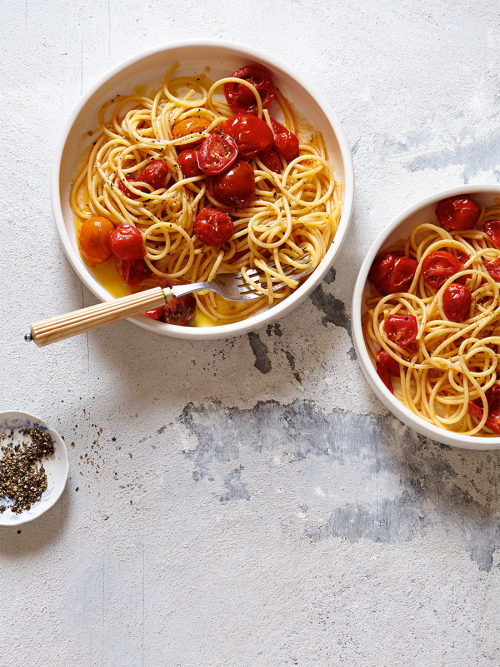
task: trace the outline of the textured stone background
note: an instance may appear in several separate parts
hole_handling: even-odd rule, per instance
[[[17,531],[0,529],[0,664],[5,665],[499,665],[500,559],[498,454],[454,451],[417,436],[384,411],[368,390],[354,358],[349,332],[350,298],[358,267],[375,236],[402,207],[435,190],[465,182],[499,181],[498,80],[498,6],[495,0],[366,2],[347,0],[220,2],[155,0],[2,2],[0,63],[2,170],[1,206],[2,374],[0,408],[22,408],[48,419],[70,442],[71,478],[61,501],[40,520]],[[73,273],[58,242],[49,202],[49,166],[63,121],[81,93],[112,65],[149,46],[189,37],[230,39],[274,53],[321,87],[343,123],[354,154],[357,184],[354,222],[335,270],[304,305],[271,327],[237,339],[200,344],[157,338],[126,322],[43,350],[25,344],[21,338],[31,320],[95,302]]]

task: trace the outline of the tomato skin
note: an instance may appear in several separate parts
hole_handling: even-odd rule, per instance
[[[295,159],[299,154],[299,141],[296,135],[294,134],[284,126],[271,118],[271,122],[275,136],[274,137],[274,145],[281,155],[288,161]]]
[[[464,285],[457,283],[453,283],[447,287],[443,295],[443,310],[448,320],[455,322],[463,322],[467,317],[471,306],[472,298],[470,289]]]
[[[222,204],[232,208],[244,208],[251,202],[255,195],[255,188],[254,171],[248,162],[237,160],[227,172],[216,177],[213,181],[213,193],[216,199]]]
[[[418,322],[416,317],[412,315],[389,314],[384,323],[384,329],[388,339],[403,348],[405,348],[416,339],[418,332]]]
[[[268,108],[275,96],[276,92],[271,73],[268,68],[258,63],[254,63],[240,68],[231,73],[229,76],[246,80],[256,88],[261,98],[263,108]],[[233,82],[224,83],[224,93],[227,102],[233,113],[257,113],[257,108],[256,99],[252,93],[246,86]]]
[[[146,253],[143,242],[143,238],[141,232],[133,226],[127,223],[122,223],[113,229],[110,235],[111,249],[112,253],[121,260],[129,260],[142,259]]]
[[[490,262],[484,262],[485,267],[490,275],[495,281],[500,283],[500,257]]]
[[[112,254],[111,248],[110,235],[114,228],[113,223],[106,218],[99,216],[95,216],[83,222],[82,226],[79,233],[79,244],[80,250],[86,259],[93,264],[99,264],[107,260]]]
[[[230,216],[226,213],[217,209],[207,207],[200,210],[196,218],[194,228],[194,232],[197,237],[203,244],[216,247],[220,247],[231,238],[234,232],[234,223]]]
[[[500,384],[496,383],[486,392],[486,396],[488,404],[488,416],[484,424],[497,434],[500,434]],[[483,414],[483,408],[482,403],[474,402],[469,402],[469,413],[481,421]]]
[[[154,160],[147,165],[139,174],[137,178],[127,178],[127,182],[132,184],[139,183],[146,183],[152,186],[153,190],[157,190],[165,186],[165,182],[169,172],[166,162],[162,160]],[[118,185],[119,189],[128,197],[131,199],[137,199],[138,195],[130,191],[125,183],[119,180]],[[142,190],[141,186],[138,186],[138,189]]]
[[[210,175],[216,175],[228,170],[235,161],[238,155],[238,148],[236,143],[232,137],[228,136],[223,136],[219,133],[215,132],[205,139],[198,149],[197,156],[198,167],[204,173]]]
[[[178,163],[183,173],[184,177],[188,178],[198,176],[202,174],[202,172],[199,168],[197,160],[197,151],[192,149],[188,149],[181,152],[178,156]]]
[[[258,156],[264,165],[271,171],[281,174],[283,170],[283,166],[280,158],[277,152],[272,148],[261,152]]]
[[[500,220],[491,220],[493,221],[488,221],[484,223],[482,229],[489,237],[497,248],[500,248]]]
[[[393,393],[393,387],[390,374],[399,375],[399,363],[386,351],[382,349],[377,353],[376,364],[376,369],[379,376],[389,390]]]
[[[476,225],[480,215],[479,207],[473,199],[465,196],[453,196],[439,202],[435,210],[436,217],[443,226],[452,230],[462,230],[474,228]]]
[[[411,258],[396,253],[388,252],[384,252],[376,257],[373,263],[368,276],[372,283],[385,294],[390,294],[398,292],[405,292],[410,285],[412,281],[418,266],[418,262]]]
[[[163,311],[163,307],[161,306],[156,308],[146,311],[142,313],[141,314],[146,317],[155,320],[159,320],[162,316]]]
[[[151,274],[149,269],[143,259],[125,259],[121,261],[121,271],[123,279],[128,285],[135,286],[141,282]]]
[[[220,130],[225,136],[229,135],[234,139],[238,147],[239,153],[243,158],[248,159],[254,158],[260,150],[266,150],[272,146],[273,142],[273,133],[265,121],[252,114],[238,114],[221,123]]]
[[[446,251],[434,251],[425,257],[422,263],[422,273],[425,283],[433,289],[437,291],[448,278],[463,269],[463,263],[448,252]]]
[[[191,116],[181,120],[174,124],[171,131],[174,139],[178,139],[193,134],[197,134],[205,131],[210,124],[209,120],[201,117]],[[197,138],[191,142],[186,142],[181,144],[182,149],[195,146],[200,143],[203,139]]]

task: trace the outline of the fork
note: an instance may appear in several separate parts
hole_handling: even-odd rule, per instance
[[[164,305],[171,299],[195,292],[209,290],[230,301],[239,302],[254,300],[263,296],[254,286],[245,281],[241,273],[226,273],[215,275],[214,280],[163,288],[159,286],[78,310],[62,315],[46,319],[32,324],[29,332],[24,337],[26,341],[33,341],[40,347],[68,338]],[[298,273],[294,273],[298,268],[290,265],[283,273],[288,277],[299,279],[311,273],[315,267],[310,267]],[[249,269],[246,273],[251,280],[258,283],[262,281],[263,274],[256,269]],[[302,248],[303,255],[293,260],[302,262],[310,259],[310,254]],[[273,292],[285,287],[284,282],[273,284]]]

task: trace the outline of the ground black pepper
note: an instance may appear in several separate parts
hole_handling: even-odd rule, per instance
[[[0,462],[0,498],[5,499],[11,502],[10,508],[13,512],[19,513],[30,508],[32,504],[40,500],[43,493],[47,488],[47,476],[43,465],[36,465],[44,458],[50,456],[54,453],[54,442],[49,433],[37,427],[37,428],[23,430],[21,434],[27,438],[18,443],[18,439],[14,439],[14,430],[9,434],[4,433],[0,434],[0,451],[2,455]],[[0,505],[0,514],[9,508],[4,505]]]

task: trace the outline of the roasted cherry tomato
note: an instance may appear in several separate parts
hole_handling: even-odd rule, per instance
[[[453,196],[439,202],[435,210],[436,217],[443,226],[452,230],[462,230],[474,228],[479,218],[480,211],[478,206],[474,200],[465,196]]]
[[[196,306],[196,300],[193,294],[188,294],[181,297],[174,297],[168,301],[163,307],[162,320],[167,323],[183,326],[187,325],[195,312]],[[169,287],[171,288],[177,284],[182,284],[177,281],[167,280],[161,283],[161,287]]]
[[[295,159],[299,154],[299,141],[296,135],[294,134],[284,126],[273,119],[270,120],[274,131],[274,145],[281,155],[288,161]]]
[[[268,108],[274,98],[276,93],[271,73],[265,66],[255,63],[236,70],[229,76],[246,80],[256,88],[261,98],[263,108]],[[255,113],[257,110],[257,102],[252,92],[245,85],[234,82],[229,82],[224,85],[224,92],[227,102],[233,113]]]
[[[143,242],[143,238],[141,232],[133,226],[127,223],[122,223],[114,228],[110,235],[111,246],[111,250],[114,255],[120,259],[125,260],[129,260],[140,259],[144,257],[146,253]]]
[[[161,306],[144,312],[143,311],[142,315],[149,318],[154,320],[158,320],[161,319],[163,312],[163,307]]]
[[[213,193],[216,199],[221,203],[232,208],[244,208],[251,202],[255,195],[255,186],[254,171],[248,162],[237,160],[227,172],[216,177],[213,181]]]
[[[390,374],[399,375],[399,364],[389,353],[384,350],[380,350],[376,359],[376,369],[379,376],[390,391],[393,392],[393,387]]]
[[[140,190],[146,192],[148,192],[141,187],[140,183],[145,183],[150,185],[153,189],[153,191],[165,187],[165,182],[169,172],[168,167],[166,162],[162,160],[154,160],[147,165],[139,174],[138,176],[133,178],[131,177],[127,178],[127,182],[132,184]],[[132,199],[135,199],[139,196],[130,191],[126,184],[120,180],[118,186],[126,196]]]
[[[500,257],[494,260],[489,262],[484,262],[485,267],[491,276],[496,282],[500,282]]]
[[[486,420],[485,425],[497,434],[500,434],[500,384],[496,383],[486,392],[486,396],[488,404],[488,416]],[[482,402],[477,401],[475,402],[469,402],[469,413],[481,421],[483,414],[483,409]]]
[[[210,124],[210,121],[206,118],[194,116],[190,116],[183,119],[174,124],[172,128],[172,135],[175,140],[193,134],[198,134],[204,132]],[[181,143],[182,148],[195,146],[204,139],[196,138],[191,142]]]
[[[151,275],[150,271],[143,259],[125,259],[121,261],[121,270],[124,281],[128,284],[134,286],[138,284]]]
[[[427,285],[437,291],[448,278],[463,269],[463,263],[458,259],[446,251],[434,251],[425,257],[422,264],[422,274]]]
[[[405,348],[416,339],[418,332],[418,322],[416,317],[412,315],[389,314],[386,319],[384,325],[384,329],[388,339],[403,348]]]
[[[455,322],[461,322],[466,319],[470,309],[472,299],[470,289],[464,285],[456,283],[453,283],[447,287],[443,295],[443,310],[448,320]]]
[[[386,252],[377,256],[373,263],[368,276],[371,282],[385,294],[390,294],[398,292],[406,292],[412,281],[419,263],[411,258],[390,252]]]
[[[88,261],[93,264],[100,264],[109,258],[112,253],[111,246],[110,235],[114,229],[114,225],[111,221],[103,217],[97,216],[84,221],[80,230],[79,237],[79,244],[81,252]]]
[[[234,232],[234,223],[230,216],[226,213],[217,209],[207,207],[200,210],[196,218],[194,226],[194,232],[197,237],[203,244],[212,246],[219,247],[229,240]]]
[[[271,171],[278,173],[282,173],[283,167],[281,160],[278,153],[272,148],[261,152],[258,156],[264,165]]]
[[[259,151],[265,150],[271,147],[273,142],[273,133],[265,121],[252,114],[238,114],[223,122],[220,127],[220,130],[224,136],[229,136],[234,139],[238,147],[239,153],[243,158],[248,159],[254,158]]]
[[[497,248],[500,248],[500,220],[492,220],[484,223],[482,227],[482,231],[484,231],[489,237]]]
[[[236,143],[232,137],[228,136],[224,136],[217,132],[214,132],[202,142],[198,150],[197,157],[198,166],[203,173],[210,175],[214,175],[219,174],[227,170],[236,160],[238,153],[238,148]]]
[[[197,151],[193,149],[188,149],[181,152],[178,156],[178,163],[182,171],[183,175],[187,178],[198,176],[202,174],[202,172],[199,168],[197,160]]]

